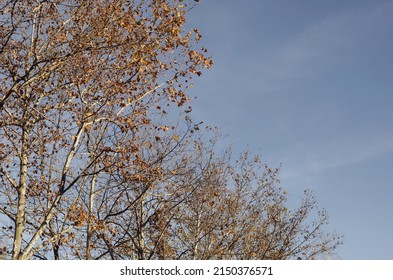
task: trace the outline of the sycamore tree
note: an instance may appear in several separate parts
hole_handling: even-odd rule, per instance
[[[152,109],[158,114],[164,114],[166,104],[174,103],[181,107],[189,100],[184,91],[192,75],[200,75],[200,69],[211,65],[211,61],[192,47],[200,37],[197,30],[186,31],[184,27],[186,10],[190,7],[180,1],[161,1],[1,1],[1,40],[0,101],[2,204],[2,214],[9,219],[13,241],[11,258],[18,259],[31,258],[39,250],[52,246],[57,259],[61,237],[80,224],[88,223],[86,246],[90,246],[91,229],[95,227],[90,211],[94,208],[94,197],[102,177],[112,173],[112,169],[130,168],[134,170],[143,170],[144,177],[159,170],[145,169],[140,154],[143,149],[134,139],[137,132],[142,127],[150,127],[149,137],[157,138],[153,121]],[[90,196],[87,211],[82,209],[81,200],[86,195]],[[143,145],[152,145],[148,137]],[[89,258],[89,249],[84,255]]]
[[[187,91],[193,78],[212,65],[206,49],[198,45],[201,37],[197,29],[186,29],[186,17],[197,1],[167,0],[102,0],[96,1],[34,0],[1,0],[0,5],[0,220],[1,254],[13,259],[238,259],[262,258],[283,259],[299,257],[314,258],[333,251],[339,243],[334,235],[325,235],[321,229],[327,219],[322,211],[313,224],[308,217],[316,203],[309,195],[295,212],[285,208],[285,194],[277,185],[276,172],[266,166],[252,164],[244,155],[237,164],[231,165],[228,156],[217,156],[215,152],[215,138],[203,136],[201,125],[193,123],[188,115],[191,110],[190,101]]]

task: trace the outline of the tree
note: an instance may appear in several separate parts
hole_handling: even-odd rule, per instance
[[[286,206],[287,194],[279,185],[278,168],[272,169],[262,162],[258,156],[250,157],[249,152],[244,152],[234,165],[228,164],[229,160],[225,157],[218,161],[205,165],[207,169],[202,172],[206,177],[200,181],[201,185],[181,207],[179,222],[181,227],[178,243],[182,240],[186,240],[187,258],[200,259],[304,259],[311,259],[329,256],[341,242],[341,237],[336,235],[323,232],[323,227],[327,222],[327,216],[325,210],[317,210],[316,200],[311,192],[307,189],[299,208],[291,210]],[[317,215],[314,221],[310,219],[316,209]]]
[[[158,128],[152,124],[153,113],[164,114],[165,110],[156,109],[172,102],[181,107],[189,100],[182,89],[193,74],[200,75],[199,68],[210,67],[211,61],[190,46],[201,37],[196,30],[187,33],[184,29],[186,6],[174,1],[1,1],[1,77],[0,122],[2,142],[1,170],[2,178],[2,212],[14,226],[12,257],[16,259],[31,258],[38,249],[52,244],[56,259],[60,238],[75,226],[65,222],[55,222],[74,220],[74,224],[83,223],[92,213],[85,213],[77,206],[87,187],[90,193],[90,202],[94,201],[96,183],[102,174],[107,174],[117,165],[137,161],[141,148],[134,145],[134,135],[141,127],[150,127],[152,136]],[[73,209],[77,216],[66,209]],[[127,161],[121,162],[125,156]]]
[[[270,189],[243,176],[248,169],[247,164],[238,167],[238,172],[225,160],[214,154],[214,138],[204,139],[197,133],[201,126],[192,123],[188,115],[191,110],[186,92],[194,76],[200,76],[203,68],[209,68],[213,63],[198,43],[201,37],[197,29],[187,30],[185,26],[187,13],[194,4],[179,0],[159,0],[141,1],[111,0],[89,1],[42,0],[30,1],[6,0],[0,2],[0,218],[2,238],[12,259],[90,259],[229,258],[288,258],[302,254],[309,257],[333,250],[336,244],[330,237],[320,239],[317,231],[326,220],[323,215],[320,224],[302,227],[313,202],[308,200],[292,216],[285,208],[283,194],[269,182]],[[201,222],[212,213],[217,214],[215,225]],[[177,111],[181,116],[179,123],[173,121]],[[251,224],[258,225],[260,231],[250,229]]]
[[[170,187],[163,190],[154,188],[145,197],[140,208],[135,209],[139,214],[133,213],[127,216],[142,218],[142,222],[131,221],[127,229],[129,236],[143,236],[143,248],[137,248],[143,259],[309,259],[330,257],[340,243],[341,236],[324,232],[323,228],[328,221],[326,211],[318,209],[315,198],[307,189],[299,208],[291,210],[286,206],[287,193],[279,187],[278,168],[272,169],[262,162],[258,156],[252,157],[246,152],[232,165],[230,149],[222,157],[215,154],[216,138],[212,137],[209,142],[198,139],[188,139],[193,143],[185,146],[191,147],[192,156],[180,152],[178,161],[174,158],[170,160],[176,163],[174,170],[179,171],[170,179]],[[179,167],[184,161],[188,161],[186,169]]]

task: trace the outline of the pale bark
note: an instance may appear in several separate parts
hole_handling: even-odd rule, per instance
[[[18,187],[17,192],[18,194],[17,211],[15,222],[15,229],[13,246],[12,259],[19,259],[21,254],[23,237],[25,222],[26,198],[27,181],[28,163],[28,132],[26,127],[22,131],[22,142],[20,158],[20,175]]]
[[[93,232],[92,227],[92,221],[94,205],[95,190],[95,186],[97,175],[96,173],[93,177],[91,181],[89,193],[89,209],[87,225],[86,245],[86,258],[87,260],[91,259],[91,240]]]

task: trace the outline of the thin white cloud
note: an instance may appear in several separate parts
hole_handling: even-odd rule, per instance
[[[314,176],[329,170],[339,168],[343,166],[360,163],[385,154],[393,152],[393,131],[385,131],[377,134],[359,135],[354,134],[343,137],[338,137],[335,141],[325,142],[315,145],[311,149],[304,146],[295,151],[284,160],[283,179],[287,180],[296,177],[307,177]]]
[[[312,71],[316,61],[321,63],[335,57],[337,51],[344,49],[349,50],[355,48],[359,48],[363,42],[371,39],[379,34],[391,34],[393,27],[391,23],[391,19],[393,12],[393,2],[388,3],[384,3],[371,9],[367,6],[361,7],[330,16],[321,20],[303,31],[296,39],[277,49],[265,62],[266,71],[269,75],[266,80],[273,78],[278,79],[286,79],[301,78],[305,77]]]

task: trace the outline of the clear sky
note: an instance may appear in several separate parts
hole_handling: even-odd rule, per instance
[[[220,127],[233,143],[234,150],[238,152],[247,147],[253,152],[261,154],[266,162],[272,166],[277,166],[282,162],[281,183],[294,199],[299,198],[305,188],[311,188],[316,193],[319,205],[327,209],[330,219],[329,229],[345,235],[345,244],[338,249],[342,259],[393,259],[393,0],[331,0],[327,1],[303,0],[201,0],[199,5],[190,12],[189,24],[198,27],[203,36],[203,45],[207,47],[215,62],[214,66],[195,82],[193,93],[199,97],[193,104],[195,118]]]

